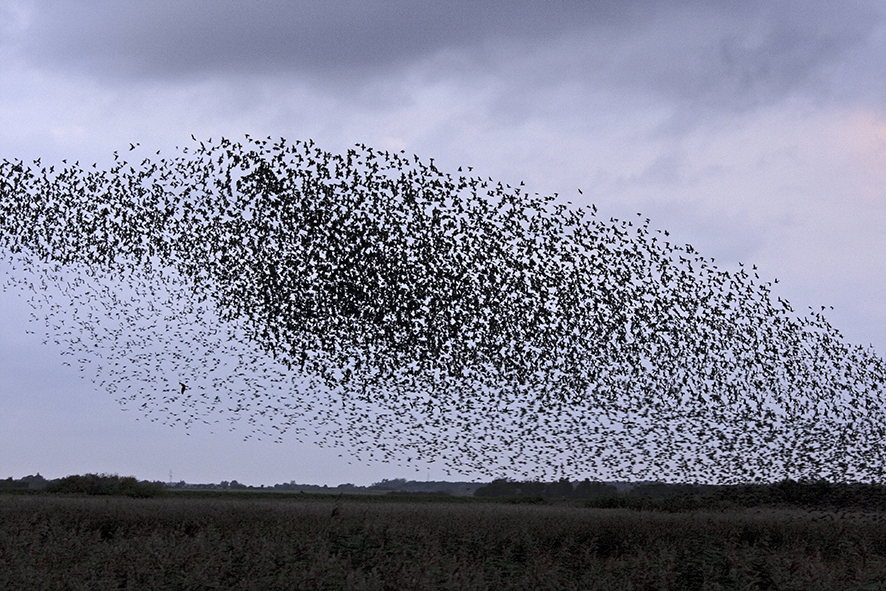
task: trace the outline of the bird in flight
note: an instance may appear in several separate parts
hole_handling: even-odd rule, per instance
[[[886,363],[874,351],[849,344],[821,315],[803,316],[743,272],[721,271],[691,247],[659,242],[646,221],[597,220],[595,205],[582,208],[459,170],[453,175],[413,155],[375,151],[360,144],[340,155],[323,151],[312,142],[263,139],[196,141],[196,145],[160,159],[85,170],[76,163],[38,175],[21,161],[0,162],[0,248],[17,258],[14,281],[57,287],[61,301],[37,287],[33,297],[67,352],[99,360],[102,380],[113,393],[121,380],[132,385],[121,403],[138,400],[145,410],[185,424],[223,415],[243,418],[258,433],[272,437],[309,437],[323,445],[349,445],[353,454],[383,460],[422,458],[495,476],[507,473],[565,476],[606,473],[611,479],[751,480],[762,475],[882,476],[886,447],[881,399],[886,380]],[[168,371],[192,377],[176,396],[158,394],[153,377]],[[778,423],[768,409],[781,407],[788,420]],[[806,448],[822,450],[816,456],[793,453]],[[836,443],[834,432],[859,449]],[[189,388],[212,396],[184,396]]]

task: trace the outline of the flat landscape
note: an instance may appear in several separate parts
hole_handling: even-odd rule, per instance
[[[850,590],[886,590],[886,512],[848,509],[817,511],[794,508],[740,508],[716,510],[668,511],[591,507],[582,500],[498,499],[384,496],[360,497],[256,493],[168,494],[156,498],[10,493],[0,496],[0,589],[171,589],[372,589],[438,589],[715,590],[719,589]]]

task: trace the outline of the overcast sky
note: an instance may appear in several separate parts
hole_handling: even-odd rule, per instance
[[[338,153],[357,143],[434,158],[441,171],[472,165],[476,174],[600,208],[600,218],[627,218],[639,212],[729,270],[742,262],[758,264],[762,280],[780,279],[775,292],[798,308],[833,306],[827,317],[850,341],[886,352],[886,6],[881,1],[567,1],[563,2],[452,0],[446,2],[368,1],[54,1],[0,0],[0,158],[58,162],[64,158],[105,165],[131,142],[168,153],[196,138],[267,136],[314,140],[324,149]],[[138,418],[63,362],[58,350],[42,344],[41,325],[30,323],[26,300],[9,291],[0,295],[0,478],[40,472],[49,478],[84,472],[114,472],[148,479],[202,482],[236,479],[253,485],[287,481],[366,484],[385,478],[471,479],[475,475],[447,475],[419,464],[403,468],[364,462],[308,443],[243,441],[244,432],[195,428],[189,433]]]

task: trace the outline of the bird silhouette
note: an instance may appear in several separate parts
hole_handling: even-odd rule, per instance
[[[372,461],[390,462],[432,458],[455,470],[548,477],[602,475],[612,479],[714,480],[725,483],[800,476],[883,480],[883,393],[886,365],[873,349],[850,345],[815,309],[803,316],[759,279],[761,270],[726,272],[688,246],[659,241],[648,218],[598,220],[596,206],[578,207],[492,179],[447,173],[417,157],[358,145],[343,154],[326,153],[312,142],[246,137],[245,142],[201,140],[166,158],[129,163],[118,156],[108,170],[69,164],[57,169],[15,160],[0,163],[0,250],[11,269],[7,286],[27,293],[50,338],[118,400],[169,424],[225,419],[259,437],[310,439]],[[179,375],[178,387],[156,377]]]

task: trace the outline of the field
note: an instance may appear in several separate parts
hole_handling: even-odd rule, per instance
[[[675,512],[590,508],[576,501],[523,504],[467,498],[322,497],[311,495],[217,495],[213,497],[174,495],[148,499],[44,494],[1,494],[0,507],[0,590],[207,589],[281,590],[312,589],[422,590],[427,589],[559,589],[627,591],[726,589],[842,590],[886,590],[886,513],[852,511],[815,512],[798,509],[747,509]]]

